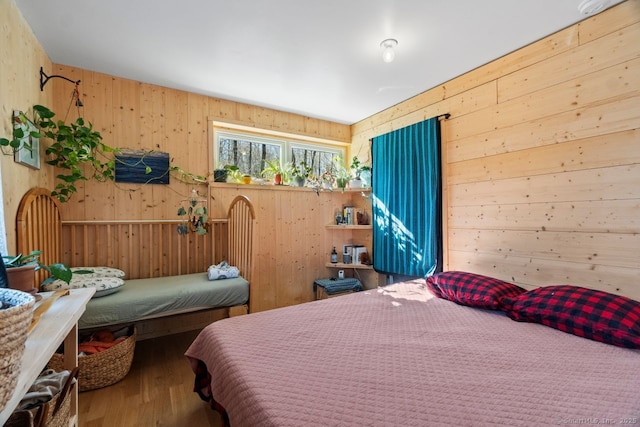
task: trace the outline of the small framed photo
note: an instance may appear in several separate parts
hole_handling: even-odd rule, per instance
[[[24,136],[21,139],[20,147],[14,152],[14,161],[34,169],[40,169],[40,155],[39,138],[32,137],[30,133],[39,131],[34,124],[34,123],[26,118],[23,112],[17,110],[13,112],[13,124],[14,130],[18,129],[22,130]]]

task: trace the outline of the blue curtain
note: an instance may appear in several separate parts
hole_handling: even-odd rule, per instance
[[[425,277],[441,269],[442,252],[441,211],[440,123],[437,117],[428,120],[373,138],[372,143],[373,266],[376,271],[390,275],[398,275],[414,277]]]

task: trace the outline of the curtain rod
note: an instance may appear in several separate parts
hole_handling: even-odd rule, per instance
[[[440,121],[448,119],[452,116],[451,115],[450,113],[444,113],[446,114],[442,114],[434,117],[436,118]],[[373,142],[373,138],[369,138],[368,142],[369,141],[371,143]]]

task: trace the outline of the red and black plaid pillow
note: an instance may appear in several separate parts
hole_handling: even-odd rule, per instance
[[[449,271],[435,274],[427,278],[427,287],[437,296],[457,303],[461,305],[496,310],[501,309],[501,300],[506,297],[513,297],[525,292],[525,289],[513,284],[494,278],[467,272],[455,271]]]
[[[623,347],[632,348],[640,348],[640,303],[629,298],[600,291],[574,286],[563,285],[542,287],[525,293],[515,297],[507,298],[503,301],[507,315],[515,320],[520,321],[540,323],[556,329],[582,337]]]

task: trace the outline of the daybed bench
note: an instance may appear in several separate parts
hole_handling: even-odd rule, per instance
[[[89,329],[134,323],[139,325],[137,338],[141,339],[203,327],[215,320],[248,312],[249,284],[252,272],[253,230],[255,215],[250,201],[244,196],[238,196],[232,202],[227,214],[228,263],[238,267],[242,277],[209,281],[206,272],[182,275],[128,280],[117,292],[91,300],[79,322],[79,329]],[[57,202],[49,196],[48,189],[31,189],[22,199],[18,214],[18,235],[19,251],[26,252],[36,249],[53,253],[57,263],[60,259],[61,247],[60,237],[61,222]]]
[[[192,274],[153,278],[126,280],[124,285],[120,291],[110,295],[98,298],[93,298],[88,304],[85,312],[79,321],[79,328],[84,329],[123,324],[130,324],[138,321],[213,308],[239,306],[247,304],[249,292],[249,282],[242,277],[212,281],[208,280],[207,273],[196,273]]]

